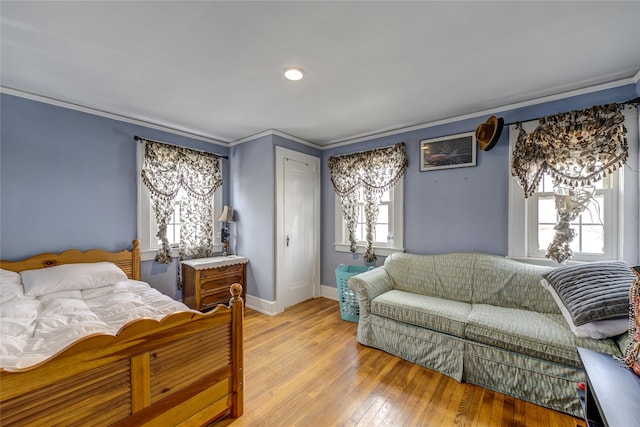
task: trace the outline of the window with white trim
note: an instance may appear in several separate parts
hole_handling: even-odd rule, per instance
[[[378,219],[374,231],[374,251],[376,255],[386,256],[394,252],[403,252],[403,179],[399,179],[395,186],[383,193],[381,201],[378,207]],[[343,217],[340,199],[336,194],[335,201],[335,222],[336,226],[334,247],[338,252],[350,252],[350,247],[346,222]],[[366,245],[366,230],[365,223],[363,190],[359,189],[359,202],[358,221],[356,226],[357,246],[356,253],[363,253]]]
[[[618,187],[618,173],[614,173],[595,183],[596,190],[585,211],[571,223],[571,228],[577,233],[570,245],[575,260],[587,261],[592,260],[616,259],[616,251],[613,243],[618,232],[616,212]],[[534,258],[545,258],[546,251],[554,236],[554,228],[558,219],[555,204],[552,179],[550,175],[545,175],[538,186],[538,190],[527,201],[527,229],[528,241],[527,256]]]
[[[137,143],[137,161],[138,213],[137,217],[138,227],[138,239],[141,243],[141,259],[144,261],[155,259],[156,254],[160,246],[160,242],[157,237],[158,229],[157,223],[151,205],[151,201],[149,191],[142,179],[141,174],[145,152],[145,147],[144,143]],[[180,205],[181,189],[174,202],[174,210],[170,221],[167,228],[167,236],[172,248],[172,255],[177,258],[180,232]],[[216,190],[212,199],[213,206],[214,236],[214,251],[222,251],[222,246],[220,242],[220,225],[216,220],[220,215],[222,211],[222,186]]]
[[[571,224],[577,235],[570,244],[575,256],[570,261],[583,262],[622,259],[633,265],[640,263],[639,228],[637,217],[639,212],[638,201],[639,190],[638,165],[640,161],[638,149],[638,120],[637,110],[624,111],[629,151],[628,164],[594,184],[596,191],[587,209]],[[545,175],[539,185],[537,191],[531,196],[525,199],[523,189],[515,178],[511,175],[509,186],[508,256],[515,258],[527,259],[539,263],[559,265],[545,257],[546,250],[553,237],[557,217],[551,177]],[[512,125],[509,130],[510,154],[518,138],[518,130]],[[525,130],[530,133],[537,125],[537,121],[522,123]]]

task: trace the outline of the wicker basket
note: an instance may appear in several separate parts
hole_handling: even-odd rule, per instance
[[[350,277],[365,272],[374,268],[373,266],[357,266],[340,264],[336,270],[336,277],[340,309],[342,319],[347,321],[358,322],[359,318],[359,306],[357,298],[353,291],[349,287],[347,282]]]

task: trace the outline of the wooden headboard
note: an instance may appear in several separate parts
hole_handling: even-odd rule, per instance
[[[78,250],[68,250],[59,254],[51,253],[40,254],[21,261],[10,261],[0,260],[0,268],[7,270],[18,272],[25,270],[37,269],[51,267],[64,264],[79,263],[87,263],[108,261],[114,263],[124,271],[130,279],[140,280],[140,242],[134,239],[132,250],[125,249],[119,252],[111,252],[104,250],[96,249],[85,252]]]

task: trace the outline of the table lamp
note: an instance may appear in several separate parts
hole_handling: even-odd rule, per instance
[[[229,255],[228,251],[229,241],[230,236],[228,226],[228,222],[233,222],[233,211],[230,207],[225,205],[223,209],[222,213],[218,220],[218,221],[223,223],[221,230],[221,241],[223,244],[224,249],[222,255],[225,256]]]

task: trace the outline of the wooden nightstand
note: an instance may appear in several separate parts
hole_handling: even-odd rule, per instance
[[[235,255],[188,260],[181,262],[183,289],[183,302],[190,308],[202,311],[206,311],[215,307],[219,304],[228,304],[230,297],[230,286],[234,283],[239,283],[243,286],[242,299],[246,299],[246,268],[247,258]]]

